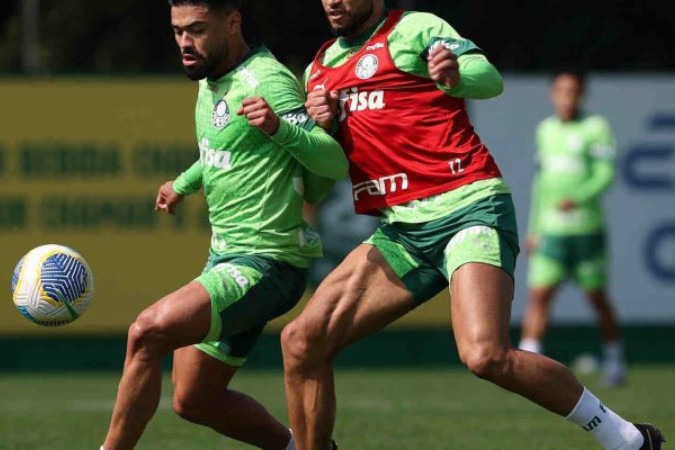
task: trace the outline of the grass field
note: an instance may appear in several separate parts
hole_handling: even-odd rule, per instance
[[[436,369],[422,370],[397,369],[393,370],[339,370],[337,381],[339,405],[335,436],[343,450],[451,450],[596,449],[594,442],[581,430],[515,396],[474,378],[461,369]],[[106,430],[119,376],[112,373],[30,374],[0,375],[0,450],[62,450],[98,449]],[[582,380],[611,407],[628,418],[658,424],[666,435],[675,440],[675,367],[671,366],[632,367],[629,385],[621,389],[605,390],[597,387],[597,379],[591,375]],[[160,408],[139,445],[138,450],[200,449],[211,450],[251,448],[221,437],[209,430],[181,421],[170,409],[171,386],[167,377]],[[244,369],[234,381],[234,387],[258,397],[276,416],[286,418],[281,371],[257,371]]]

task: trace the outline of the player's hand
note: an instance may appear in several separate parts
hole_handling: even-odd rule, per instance
[[[456,86],[459,82],[460,78],[459,69],[459,65],[455,54],[443,45],[438,45],[430,51],[427,62],[429,75],[434,82],[441,84],[449,88]]]
[[[332,131],[334,119],[337,115],[338,104],[339,100],[339,91],[328,91],[324,89],[318,89],[309,92],[305,105],[308,114],[311,119],[322,128],[328,132]]]
[[[528,254],[530,254],[536,251],[539,246],[539,238],[535,236],[528,236],[525,243],[525,248]]]
[[[168,181],[160,186],[156,200],[155,211],[160,212],[166,212],[173,215],[175,213],[177,205],[184,199],[184,195],[176,193],[173,188],[173,181]]]
[[[250,126],[258,128],[266,134],[272,136],[277,132],[280,124],[280,119],[263,97],[250,97],[243,100],[240,108],[237,112],[238,116],[243,116],[247,119]]]
[[[566,212],[571,210],[577,207],[578,206],[577,202],[572,199],[568,198],[564,198],[559,202],[558,207],[561,210]]]

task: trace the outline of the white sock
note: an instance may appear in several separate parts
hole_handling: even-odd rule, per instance
[[[605,450],[638,450],[642,445],[644,440],[641,434],[633,424],[623,419],[607,407],[588,390],[585,388],[576,406],[566,419],[582,427],[585,431],[590,432],[597,441],[602,445]]]
[[[519,344],[519,349],[535,353],[542,353],[542,346],[541,341],[533,338],[522,338]]]

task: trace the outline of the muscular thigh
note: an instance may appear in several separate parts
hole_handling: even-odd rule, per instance
[[[511,276],[501,268],[488,264],[475,262],[463,265],[454,274],[451,286],[451,309],[452,325],[460,355],[475,348],[476,345],[492,348],[505,348],[509,346],[509,328],[514,285]]]
[[[371,244],[362,244],[350,253],[344,261],[332,272],[324,280],[317,289],[300,317],[300,326],[312,330],[312,334],[327,337],[326,341],[335,351],[351,342],[380,329],[410,311],[414,306],[410,292],[385,260],[381,252]]]

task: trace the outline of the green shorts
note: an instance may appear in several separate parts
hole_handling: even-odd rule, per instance
[[[594,233],[594,234],[574,236],[564,236],[542,235],[537,250],[531,255],[529,263],[528,283],[529,287],[552,287],[558,285],[570,277],[584,290],[591,291],[604,288],[607,282],[607,262],[605,237],[603,233]]]
[[[373,235],[365,243],[375,246],[382,254],[389,265],[411,293],[414,302],[419,305],[448,287],[455,270],[464,264],[472,262],[479,262],[502,268],[512,277],[515,269],[516,259],[519,252],[518,237],[514,206],[510,194],[500,194],[486,197],[446,216],[429,222],[414,224],[403,223],[381,224]]]
[[[304,294],[307,278],[307,269],[298,268],[288,263],[259,255],[211,255],[203,272],[196,280],[204,286],[211,298],[212,317],[210,331],[202,343],[195,345],[202,351],[232,366],[242,366],[267,322],[285,313],[294,307]]]

